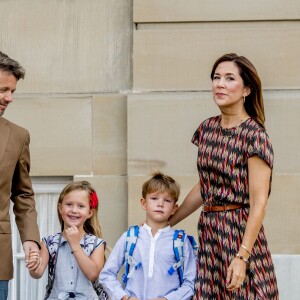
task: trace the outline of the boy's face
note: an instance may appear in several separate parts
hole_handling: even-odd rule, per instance
[[[142,207],[146,210],[146,220],[150,226],[156,224],[167,225],[169,219],[176,211],[178,207],[174,200],[168,192],[155,192],[146,195],[146,199],[142,198],[141,203]]]

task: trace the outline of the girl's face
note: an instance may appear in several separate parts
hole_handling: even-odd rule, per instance
[[[79,229],[83,229],[83,226],[86,220],[92,216],[95,210],[90,208],[90,201],[89,196],[87,192],[83,190],[74,190],[64,196],[62,203],[60,203],[58,207],[64,224],[64,228],[69,228],[67,227],[75,226]]]
[[[221,108],[230,107],[243,106],[243,97],[249,95],[250,91],[249,87],[245,87],[242,79],[239,74],[239,70],[237,66],[234,62],[230,61],[226,61],[219,64],[216,69],[214,75],[212,83],[212,87],[213,97],[216,104]]]

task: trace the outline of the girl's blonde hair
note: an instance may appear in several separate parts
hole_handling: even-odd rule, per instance
[[[79,191],[86,191],[89,199],[90,199],[92,193],[96,193],[95,189],[93,188],[89,182],[85,181],[75,181],[77,182],[72,182],[70,183],[64,188],[60,194],[57,205],[57,210],[58,216],[62,232],[64,229],[64,223],[61,216],[59,209],[59,205],[61,205],[65,196],[71,192],[76,190]],[[86,220],[83,226],[84,232],[89,233],[99,237],[102,238],[102,233],[98,217],[98,211],[99,201],[97,205],[94,209],[94,213],[90,218]]]

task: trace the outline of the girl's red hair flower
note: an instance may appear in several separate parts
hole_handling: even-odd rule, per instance
[[[93,210],[94,209],[98,206],[98,198],[96,192],[92,192],[90,196],[90,206]]]

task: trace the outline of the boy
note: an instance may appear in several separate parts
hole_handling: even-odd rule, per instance
[[[180,280],[177,270],[171,275],[167,272],[176,262],[173,246],[173,240],[174,232],[168,224],[168,219],[174,214],[178,207],[177,201],[180,193],[180,188],[173,178],[158,172],[153,175],[150,179],[143,184],[141,204],[146,213],[146,220],[144,225],[139,228],[138,237],[136,241],[136,245],[132,255],[135,262],[139,265],[128,278],[126,286],[123,288],[117,278],[118,273],[125,260],[126,239],[127,233],[126,231],[116,244],[100,275],[100,281],[107,291],[112,300],[157,300],[161,299],[176,300],[184,300],[191,299],[194,293],[194,283],[196,272],[196,258],[188,238],[184,239],[183,254],[184,261],[183,276],[183,281],[180,285]]]

